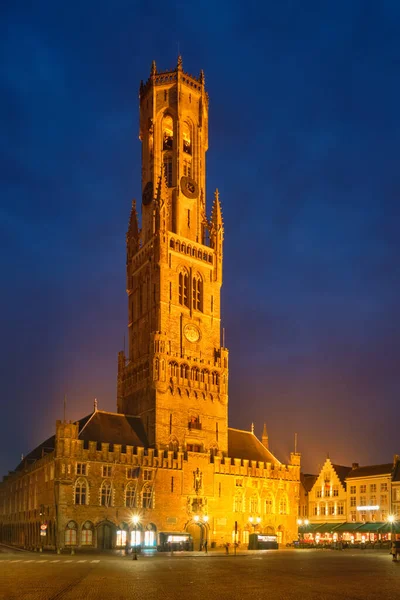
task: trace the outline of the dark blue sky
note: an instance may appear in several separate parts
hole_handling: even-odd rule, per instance
[[[64,391],[68,396],[67,418],[78,418],[91,411],[95,396],[101,409],[116,410],[117,352],[122,348],[126,322],[125,271],[125,236],[132,197],[140,198],[140,143],[138,139],[138,88],[141,79],[147,79],[153,58],[160,70],[174,68],[179,48],[186,72],[197,74],[203,67],[210,99],[210,148],[208,154],[208,207],[216,186],[220,191],[226,228],[223,318],[230,355],[230,425],[248,430],[253,420],[258,434],[266,421],[272,450],[286,461],[297,432],[305,470],[315,471],[327,455],[341,464],[387,462],[400,450],[399,429],[400,376],[399,273],[400,127],[400,3],[394,1],[283,1],[137,2],[130,0],[67,2],[3,2],[0,20],[0,269],[0,370],[2,417],[0,423],[0,473],[15,467],[20,457],[53,432],[55,419],[62,417]]]

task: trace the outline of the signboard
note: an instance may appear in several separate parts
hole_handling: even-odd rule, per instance
[[[40,528],[42,531],[46,531],[47,529],[47,524],[42,524],[41,523]]]
[[[46,536],[46,531],[41,530],[40,533],[41,536]]]
[[[265,542],[274,542],[277,540],[277,536],[275,535],[263,535],[259,534],[258,537],[258,541]]]

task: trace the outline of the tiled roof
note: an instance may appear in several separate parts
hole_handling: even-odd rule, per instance
[[[78,438],[82,440],[135,446],[148,447],[148,440],[142,422],[140,418],[122,414],[105,412],[96,410],[93,414],[80,420]]]
[[[307,493],[311,490],[318,478],[318,475],[300,473],[300,481],[304,488]]]
[[[345,484],[345,480],[349,473],[352,469],[352,467],[344,466],[340,465],[332,464],[332,466],[334,469],[343,486],[346,487]]]
[[[347,476],[347,479],[356,478],[360,478],[370,476],[387,475],[391,474],[393,467],[393,463],[388,463],[388,464],[359,467],[351,470]]]
[[[248,460],[252,460],[264,462],[269,462],[275,465],[280,465],[280,463],[276,457],[267,449],[253,433],[246,431],[230,428],[228,428],[228,456],[232,458],[238,458]]]

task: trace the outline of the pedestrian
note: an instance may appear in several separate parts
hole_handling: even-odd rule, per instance
[[[208,552],[208,542],[209,541],[205,540],[204,544],[204,548],[206,555]]]

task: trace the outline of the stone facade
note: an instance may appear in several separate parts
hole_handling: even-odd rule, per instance
[[[162,546],[170,534],[197,549],[206,539],[211,546],[235,542],[246,544],[252,530],[277,535],[280,544],[296,540],[300,476],[300,454],[292,453],[289,464],[283,465],[269,450],[265,426],[261,442],[252,431],[228,428],[228,351],[221,342],[220,292],[222,281],[224,227],[219,196],[216,190],[211,214],[207,218],[205,157],[208,146],[208,101],[203,72],[197,79],[183,72],[181,59],[174,71],[159,73],[153,63],[149,80],[140,86],[140,138],[142,142],[142,229],[133,203],[127,235],[128,357],[122,351],[118,356],[117,414],[95,410],[76,423],[57,421],[55,435],[27,456],[0,486],[1,541],[31,547],[96,546],[100,548],[124,546],[127,541],[147,546]],[[41,525],[47,534],[40,535]]]

